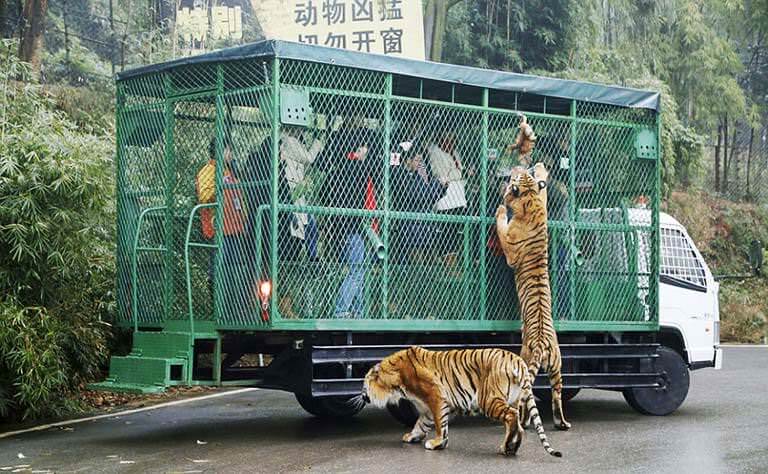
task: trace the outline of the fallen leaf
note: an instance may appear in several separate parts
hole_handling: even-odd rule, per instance
[[[61,430],[64,431],[70,432],[75,431],[75,428],[71,427],[62,427]]]
[[[118,458],[120,456],[116,455],[108,455],[105,457],[112,459]]]
[[[197,445],[204,445],[209,444],[205,441],[198,440],[196,441]]]
[[[20,459],[24,459],[27,457],[22,453],[18,453],[17,456]]]
[[[126,426],[127,425],[131,425],[132,423],[132,421],[125,421]]]
[[[195,463],[209,463],[210,461],[211,460],[203,459],[193,459],[192,462]]]
[[[121,464],[134,464],[135,462],[136,461],[126,460],[122,460],[118,463]]]

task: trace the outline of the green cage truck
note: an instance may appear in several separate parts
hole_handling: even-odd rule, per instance
[[[129,355],[112,357],[109,378],[94,387],[113,391],[154,392],[175,385],[253,386],[291,391],[305,410],[318,416],[347,417],[361,408],[349,400],[360,393],[364,374],[375,361],[413,343],[433,348],[498,347],[519,350],[520,324],[513,272],[507,267],[496,242],[494,215],[511,166],[543,162],[549,170],[549,259],[555,323],[563,350],[566,399],[584,387],[620,391],[637,411],[658,415],[673,412],[687,396],[690,369],[720,366],[717,284],[684,227],[660,211],[659,93],[412,60],[278,41],[264,41],[123,72],[117,77],[117,247],[119,324],[133,330],[133,347]],[[519,157],[511,148],[523,113],[539,138],[531,157]],[[412,415],[407,404],[390,409],[396,417],[407,421]],[[539,375],[535,387],[545,389],[548,381]]]

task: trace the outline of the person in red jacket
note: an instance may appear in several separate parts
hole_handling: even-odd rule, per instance
[[[326,206],[341,209],[364,209],[371,210],[376,208],[376,177],[374,171],[380,151],[380,146],[376,132],[363,128],[343,127],[330,138],[330,143],[320,160],[319,166],[329,171],[322,193]],[[378,221],[374,218],[345,215],[333,215],[328,221],[334,241],[331,245],[340,250],[342,262],[347,266],[347,274],[339,289],[335,307],[335,318],[362,318],[364,311],[364,287],[366,268],[366,252],[364,238],[365,228],[369,226],[378,232]]]
[[[221,268],[225,269],[221,275],[229,281],[220,283],[224,289],[225,311],[243,311],[248,302],[243,291],[245,280],[242,270],[242,254],[241,250],[246,218],[242,191],[236,187],[238,180],[234,172],[232,162],[232,151],[229,143],[225,143],[223,151],[224,165],[222,170],[223,206],[223,223],[221,247]],[[216,142],[215,138],[209,143],[209,162],[198,171],[196,178],[196,190],[198,202],[204,204],[217,202],[216,183]],[[201,230],[204,237],[213,241],[216,231],[216,213],[214,208],[205,208],[200,211]],[[211,252],[209,271],[209,277],[213,283],[216,274],[215,261],[217,252]]]

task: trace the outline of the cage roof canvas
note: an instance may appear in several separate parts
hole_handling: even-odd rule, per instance
[[[578,81],[552,78],[425,61],[421,61],[378,54],[366,53],[277,40],[267,40],[214,51],[201,55],[183,58],[136,68],[117,74],[118,81],[124,80],[192,65],[274,57],[285,59],[321,63],[447,82],[471,86],[552,97],[659,111],[660,105],[660,94],[656,92],[616,86],[610,86]]]

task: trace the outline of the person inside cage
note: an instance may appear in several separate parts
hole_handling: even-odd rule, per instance
[[[402,202],[398,209],[407,212],[427,213],[432,210],[435,204],[445,193],[447,186],[432,176],[431,168],[424,154],[418,153],[407,156],[403,166],[392,174],[398,186],[398,192],[402,197]],[[434,226],[432,222],[420,219],[407,219],[400,228],[400,239],[403,245],[398,255],[398,263],[405,263],[421,257],[435,241]]]
[[[233,310],[245,305],[246,301],[243,291],[245,281],[242,272],[242,257],[241,246],[247,217],[241,190],[237,188],[238,180],[235,174],[232,155],[232,147],[229,140],[225,138],[222,149],[223,164],[222,168],[223,202],[222,231],[220,269],[225,269],[219,282],[228,294],[222,299],[236,305]],[[209,144],[208,151],[209,160],[196,174],[196,191],[198,203],[208,204],[217,202],[216,187],[217,150],[217,139],[214,137]],[[214,208],[205,208],[200,211],[201,230],[204,238],[212,240],[216,237],[216,214]],[[210,252],[209,275],[211,282],[215,281],[217,252]]]
[[[374,131],[365,128],[346,125],[331,137],[321,160],[321,165],[327,172],[322,191],[326,206],[339,209],[339,212],[329,217],[325,231],[331,247],[336,247],[347,272],[338,292],[335,307],[335,318],[359,318],[363,317],[366,250],[365,244],[366,227],[371,227],[376,231],[377,223],[374,219],[346,214],[344,209],[375,209],[375,178],[372,161],[368,157],[377,153],[378,148]]]
[[[313,163],[324,147],[324,141],[314,138],[310,144],[305,144],[302,138],[305,128],[287,125],[282,128],[281,139],[279,151],[280,159],[280,169],[279,186],[280,202],[303,206],[307,204],[305,197],[302,193],[307,184],[305,172],[307,167]],[[289,242],[280,243],[286,246],[286,253],[284,257],[289,260],[298,260],[300,248],[306,247],[308,259],[314,262],[317,258],[317,244],[318,236],[316,218],[308,213],[294,212],[288,215],[288,228]]]
[[[390,164],[391,168],[391,201],[392,209],[397,211],[425,213],[432,211],[435,204],[445,193],[446,186],[434,177],[426,153],[427,144],[424,139],[425,131],[424,125],[417,118],[410,123],[407,135],[405,134],[392,145]],[[423,257],[433,243],[434,235],[434,223],[420,219],[407,219],[397,222],[395,260],[398,264],[405,264]]]
[[[568,162],[570,141],[568,132],[554,130],[549,133],[545,133],[539,139],[537,145],[537,157],[546,167],[549,172],[547,187],[547,208],[548,220],[564,222],[569,220],[568,168],[563,168],[563,164]],[[552,249],[550,259],[556,266],[554,277],[556,315],[558,319],[567,319],[570,314],[570,274],[571,260],[570,244],[567,231],[550,226],[550,241]]]
[[[488,275],[492,275],[493,282],[490,286],[490,290],[497,301],[504,301],[513,307],[519,308],[518,298],[514,278],[514,270],[506,263],[506,257],[500,244],[495,224],[488,227],[487,248]],[[503,198],[513,170],[509,167],[501,164],[498,159],[489,157],[488,189],[489,197],[487,204],[486,216],[494,216],[499,203],[503,202]],[[513,313],[506,307],[498,317],[512,318]],[[507,213],[508,220],[512,218],[512,213],[508,208]]]
[[[445,188],[443,196],[434,204],[433,208],[438,214],[459,215],[466,213],[467,202],[465,190],[464,168],[456,146],[456,134],[449,130],[443,130],[438,136],[437,140],[427,148],[427,156],[434,176]],[[441,231],[440,240],[443,244],[442,250],[448,257],[448,264],[454,264],[459,251],[462,245],[460,226],[452,223],[444,223],[439,226]]]
[[[269,273],[271,241],[271,213],[261,211],[261,222],[258,222],[257,209],[270,203],[271,175],[272,139],[269,135],[250,155],[243,168],[243,180],[251,185],[246,195],[248,207],[252,211],[247,224],[248,234],[254,241],[249,247],[248,256],[250,271],[264,279]],[[281,130],[278,146],[278,203],[306,206],[306,199],[302,194],[306,185],[306,170],[316,159],[325,146],[322,140],[315,138],[308,147],[302,139],[304,128],[285,124]],[[278,217],[278,257],[281,263],[295,263],[301,259],[301,252],[305,247],[308,260],[314,263],[318,258],[318,230],[316,218],[308,213],[294,212],[279,212]],[[288,318],[296,317],[293,307],[293,297],[290,287],[284,287],[278,304],[281,315]],[[255,242],[260,227],[261,252],[256,253]],[[312,270],[317,270],[313,265]]]

